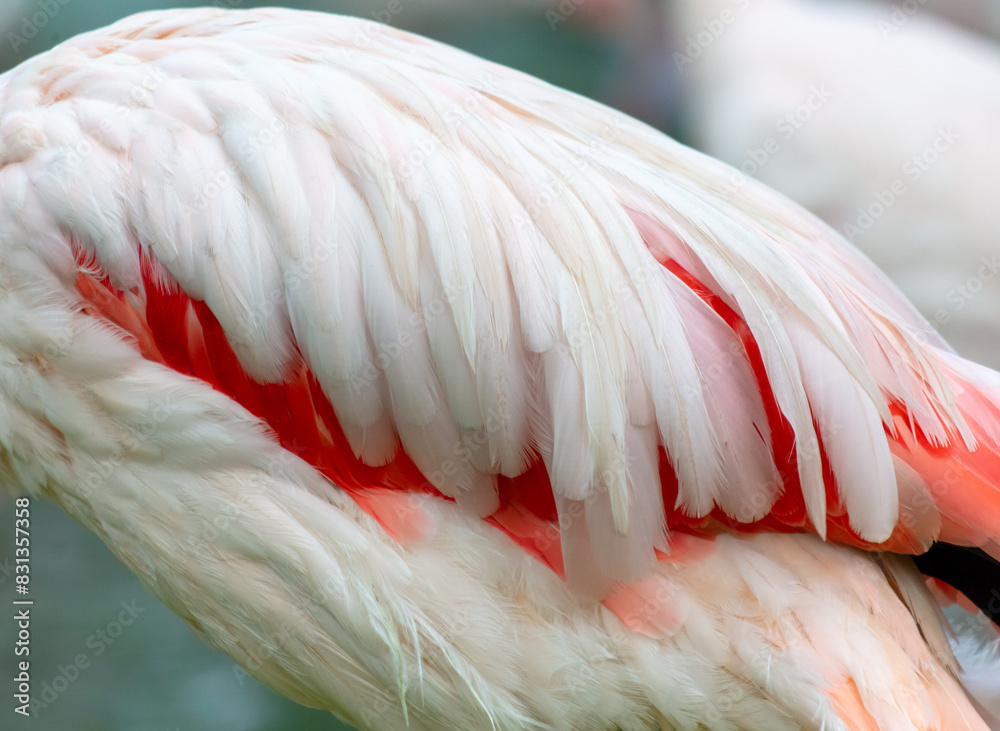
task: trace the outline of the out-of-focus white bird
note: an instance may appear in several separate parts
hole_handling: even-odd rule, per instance
[[[226,12],[208,9],[145,14],[70,41],[0,77],[0,478],[6,487],[52,498],[104,540],[200,636],[280,692],[368,729],[986,728],[957,681],[939,610],[907,554],[954,543],[1000,557],[1000,375],[957,358],[876,269],[810,215],[753,182],[734,191],[728,169],[609,109],[447,47],[360,20],[277,10]]]
[[[977,33],[989,35],[1000,40],[1000,4],[992,0],[880,0],[896,18],[921,12],[930,12],[963,26]]]
[[[821,216],[870,256],[961,354],[1000,368],[1000,213],[995,201],[1000,185],[1000,95],[989,90],[1000,89],[1000,46],[939,20],[919,4],[828,3],[811,0],[677,2],[674,57],[682,77],[691,143],[779,190]]]

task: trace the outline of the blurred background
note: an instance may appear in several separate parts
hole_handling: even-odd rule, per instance
[[[288,6],[375,18],[446,42],[617,107],[734,166],[730,182],[736,190],[755,177],[804,204],[883,267],[938,330],[962,354],[1000,369],[1000,22],[999,0],[424,0],[300,0]],[[44,704],[28,722],[4,710],[3,728],[153,731],[342,729],[328,714],[299,707],[262,687],[224,657],[202,646],[178,618],[161,606],[100,542],[51,505],[33,501],[32,666],[35,697]],[[0,7],[0,71],[79,33],[106,25],[129,14],[166,6],[153,0],[2,0]],[[0,551],[0,593],[13,597],[11,540],[4,538]],[[12,678],[12,636],[5,628],[0,641],[0,667]],[[0,496],[0,518],[4,537],[13,523],[13,501]],[[285,3],[218,0],[216,6],[240,8]],[[206,3],[174,2],[174,7]]]

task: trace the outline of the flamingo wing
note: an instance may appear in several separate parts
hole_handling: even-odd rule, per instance
[[[265,420],[287,446],[299,442],[309,461],[349,489],[382,485],[438,492],[484,518],[511,506],[560,523],[563,558],[571,580],[635,580],[647,575],[673,526],[806,529],[854,544],[920,551],[938,537],[989,546],[1000,530],[1000,498],[980,455],[996,453],[996,376],[958,361],[869,264],[805,213],[758,188],[742,196],[727,188],[724,168],[619,114],[520,74],[380,26],[320,16],[308,33],[277,10],[254,17],[205,12],[149,15],[71,42],[8,75],[4,89],[5,235],[54,259],[86,300],[123,303],[148,356],[211,383]],[[977,507],[960,490],[936,495],[932,486],[948,469],[978,474]]]

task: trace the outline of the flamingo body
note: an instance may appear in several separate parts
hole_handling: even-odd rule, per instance
[[[725,168],[604,107],[430,41],[357,20],[295,11],[147,13],[70,41],[0,79],[0,477],[6,485],[53,498],[98,535],[204,640],[292,699],[332,711],[361,728],[986,728],[959,685],[937,607],[909,558],[940,539],[997,554],[1000,529],[999,375],[957,358],[870,264],[806,213],[758,185],[734,193]]]

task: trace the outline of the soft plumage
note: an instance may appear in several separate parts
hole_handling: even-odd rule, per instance
[[[997,411],[1000,375],[958,359],[871,265],[815,219],[759,185],[733,189],[730,170],[607,108],[438,44],[365,21],[287,11],[147,13],[69,42],[0,77],[0,477],[6,485],[54,498],[105,541],[198,634],[279,691],[368,728],[886,728],[984,728],[957,683],[938,612],[910,561],[854,548],[919,553],[938,539],[997,552],[1000,529]]]

